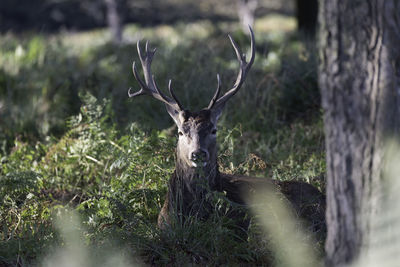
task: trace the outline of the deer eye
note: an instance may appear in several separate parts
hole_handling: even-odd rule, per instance
[[[211,134],[215,135],[217,131],[218,130],[214,129],[211,131]]]

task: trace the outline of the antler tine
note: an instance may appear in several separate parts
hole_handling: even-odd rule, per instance
[[[128,96],[133,97],[143,95],[145,94],[150,95],[168,105],[178,111],[184,110],[183,109],[172,90],[169,82],[169,90],[173,99],[165,95],[158,87],[155,81],[154,76],[151,71],[151,65],[153,57],[157,49],[151,49],[147,40],[145,47],[145,53],[144,55],[140,47],[140,43],[138,40],[137,44],[137,48],[138,54],[140,59],[144,74],[145,82],[141,79],[139,74],[138,74],[136,66],[134,61],[132,67],[134,76],[141,88],[140,90],[134,93],[131,93],[131,87],[128,91]]]
[[[144,94],[150,95],[159,100],[167,104],[171,104],[168,101],[167,97],[160,91],[155,83],[154,82],[154,87],[150,88],[140,77],[137,71],[136,65],[134,61],[133,63],[133,73],[135,78],[138,82],[141,87],[141,88],[138,92],[132,93],[130,92],[132,88],[129,88],[128,93],[128,97],[133,97],[141,95],[146,95]]]
[[[217,81],[218,83],[216,91],[208,107],[206,108],[208,109],[212,109],[216,102],[219,96],[221,87],[220,86],[220,77],[218,73],[217,75]]]
[[[145,83],[143,82],[138,73],[136,68],[136,64],[134,61],[132,66],[133,74],[135,78],[138,82],[141,87],[141,89],[137,92],[133,94],[130,93],[131,88],[130,87],[128,93],[129,97],[132,97],[145,94],[147,93],[142,89],[147,87]]]
[[[251,56],[249,62],[246,61],[246,55],[242,53],[239,47],[230,35],[228,35],[236,55],[239,62],[239,70],[237,78],[232,88],[221,97],[214,101],[214,97],[209,105],[209,109],[213,107],[222,106],[227,102],[227,100],[237,93],[244,81],[246,77],[248,72],[252,65],[254,61],[255,55],[255,46],[254,48],[255,41],[254,34],[252,29],[249,25],[249,27],[251,38]]]
[[[170,78],[168,85],[168,89],[170,93],[170,94],[175,101],[177,105],[178,105],[181,110],[184,110],[183,106],[181,104],[177,98],[173,90],[171,85],[172,81]]]
[[[150,88],[150,89],[154,89],[154,82],[152,79],[151,65],[152,63],[153,57],[156,51],[155,49],[153,50],[149,49],[149,45],[148,41],[146,41],[145,50],[145,54],[144,56],[140,47],[140,41],[138,41],[137,44],[137,49],[143,70],[146,83]]]
[[[228,34],[228,38],[229,38],[232,45],[236,54],[238,60],[241,61],[243,56],[243,55],[239,47],[232,37],[230,36],[232,35]]]

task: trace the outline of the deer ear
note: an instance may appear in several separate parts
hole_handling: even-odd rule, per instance
[[[176,125],[177,125],[179,129],[184,121],[184,114],[181,113],[184,111],[179,111],[175,109],[169,105],[165,105],[168,113],[174,121]]]

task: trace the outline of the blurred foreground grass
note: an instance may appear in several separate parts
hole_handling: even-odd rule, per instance
[[[126,27],[124,44],[118,47],[111,45],[104,30],[75,34],[65,33],[49,36],[27,34],[23,36],[6,35],[0,37],[0,198],[2,202],[0,210],[0,264],[29,266],[43,261],[51,263],[55,245],[68,248],[68,240],[57,230],[54,221],[62,217],[66,210],[75,210],[83,226],[77,226],[83,246],[96,249],[95,254],[110,247],[121,247],[126,255],[122,258],[132,263],[138,260],[151,264],[187,265],[192,263],[214,265],[235,265],[243,263],[262,265],[273,263],[276,258],[269,248],[269,239],[261,239],[255,223],[247,242],[239,242],[230,227],[232,223],[223,216],[225,204],[215,202],[216,215],[205,222],[195,222],[189,226],[160,233],[155,226],[157,215],[163,202],[167,181],[174,168],[175,139],[167,130],[172,124],[162,104],[150,98],[127,99],[127,87],[137,88],[131,72],[132,60],[138,61],[135,42],[140,39],[148,39],[153,47],[158,48],[153,65],[153,71],[161,88],[165,88],[169,78],[173,79],[174,88],[185,106],[193,110],[200,109],[207,105],[216,88],[216,73],[220,73],[224,91],[232,86],[238,66],[226,34],[230,32],[243,49],[248,47],[248,35],[236,30],[238,26],[233,23],[210,24],[207,20],[189,24],[163,25],[152,28],[141,28],[134,24]],[[316,72],[316,58],[313,46],[295,34],[293,19],[276,15],[258,20],[255,27],[257,48],[256,60],[243,88],[228,105],[220,122],[219,138],[221,171],[266,176],[282,180],[298,179],[312,183],[323,191],[325,169],[323,137]],[[320,251],[322,239],[311,248]]]

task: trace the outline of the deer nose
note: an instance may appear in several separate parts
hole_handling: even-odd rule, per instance
[[[202,162],[208,161],[209,157],[209,155],[207,151],[203,149],[199,149],[191,153],[191,160],[194,161],[204,161]]]

